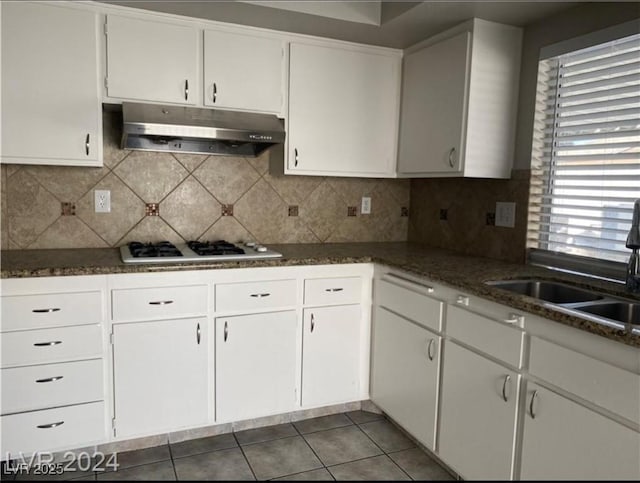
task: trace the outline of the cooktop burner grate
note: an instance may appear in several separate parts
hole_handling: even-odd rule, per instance
[[[168,241],[164,241],[156,243],[144,243],[133,241],[128,244],[128,246],[132,256],[136,258],[145,257],[179,257],[183,255],[177,247]]]

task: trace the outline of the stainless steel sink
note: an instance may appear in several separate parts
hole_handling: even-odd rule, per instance
[[[591,305],[585,306],[574,307],[574,310],[591,314],[626,324],[630,324],[636,326],[640,326],[640,303],[613,301],[608,301]]]
[[[494,287],[538,299],[545,305],[559,311],[584,318],[608,326],[640,334],[640,302],[608,295],[586,289],[578,288],[568,284],[535,279],[526,280],[512,280],[490,281],[485,283]]]
[[[548,302],[556,304],[564,304],[594,301],[604,299],[601,295],[587,290],[576,288],[566,284],[541,280],[511,280],[507,281],[502,281],[488,282],[486,283],[501,289],[539,299]]]

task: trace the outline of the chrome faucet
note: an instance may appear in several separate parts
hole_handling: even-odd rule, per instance
[[[640,256],[638,252],[640,248],[640,199],[635,201],[631,227],[626,242],[626,247],[632,250],[627,266],[626,281],[626,286],[628,291],[636,293],[640,292]]]

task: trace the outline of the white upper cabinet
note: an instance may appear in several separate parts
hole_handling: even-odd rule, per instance
[[[405,177],[458,176],[486,178],[509,178],[513,157],[520,62],[521,28],[475,19],[410,48],[404,54],[402,104],[399,135],[398,174]]]
[[[24,2],[2,2],[2,49],[2,137],[0,158],[3,163],[102,166],[101,108],[98,76],[97,15],[90,11]]]
[[[220,31],[204,30],[204,104],[208,106],[244,110],[278,113],[282,111],[283,101],[284,43],[279,39]]]
[[[106,33],[107,43],[107,66],[106,81],[108,97],[193,105],[199,103],[199,75],[200,55],[199,30],[186,26],[112,15],[107,15]]]
[[[358,50],[354,47],[338,45],[330,46],[292,42],[290,46],[288,144],[288,160],[285,170],[287,174],[384,177],[394,176],[396,155],[400,73],[400,54],[392,51],[372,50]]]

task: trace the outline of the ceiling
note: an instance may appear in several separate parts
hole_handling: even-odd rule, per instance
[[[575,6],[583,2],[555,1],[543,2],[529,1],[431,1],[417,2],[393,1],[371,2],[379,4],[379,25],[331,18],[324,13],[314,14],[286,9],[281,5],[270,7],[268,1],[247,2],[230,0],[197,1],[187,0],[177,1],[107,0],[100,3],[106,3],[192,17],[318,36],[396,48],[405,48],[473,17],[519,26],[523,26]],[[344,7],[355,7],[358,1],[339,2]],[[305,4],[316,4],[320,13],[320,4],[327,4],[325,0]],[[313,11],[309,5],[304,11]]]

